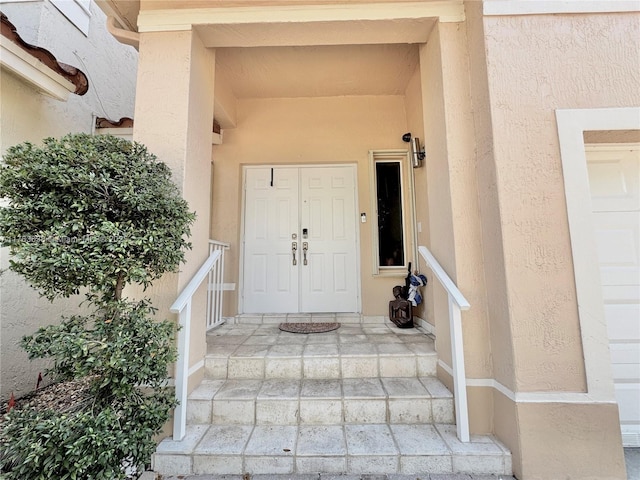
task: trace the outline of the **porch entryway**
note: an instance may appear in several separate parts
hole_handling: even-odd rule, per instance
[[[360,312],[357,234],[356,183],[356,168],[352,165],[324,165],[320,166],[275,166],[246,168],[243,231],[243,271],[240,311],[245,313]]]
[[[395,474],[460,473],[511,474],[511,453],[493,436],[472,436],[470,442],[464,443],[457,438],[452,394],[435,376],[437,359],[433,337],[421,328],[401,330],[383,317],[365,317],[355,314],[330,313],[319,315],[241,315],[208,333],[204,381],[188,396],[186,413],[187,421],[186,434],[181,441],[166,439],[160,443],[153,460],[154,471],[167,475],[198,474],[329,474]],[[278,323],[288,322],[337,321],[342,327],[332,332],[306,335],[280,331]]]

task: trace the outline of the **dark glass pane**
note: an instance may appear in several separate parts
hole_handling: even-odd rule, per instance
[[[377,199],[378,213],[379,266],[383,267],[388,266],[404,266],[403,222],[400,162],[376,162]]]

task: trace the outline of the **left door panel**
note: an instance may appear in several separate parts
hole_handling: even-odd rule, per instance
[[[298,232],[299,212],[299,185],[297,168],[261,168],[246,170],[244,242],[244,313],[280,312],[285,313],[293,313],[298,311],[298,299],[299,293],[298,268],[292,268],[294,259],[293,244],[297,242],[296,261],[298,260],[300,249],[299,239],[292,237]]]

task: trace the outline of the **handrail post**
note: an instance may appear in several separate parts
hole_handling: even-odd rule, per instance
[[[220,323],[222,321],[223,311],[224,289],[224,279],[225,257],[225,247],[221,247],[221,260],[219,266],[219,280],[220,290],[216,299],[216,307],[217,311],[216,322]]]
[[[214,266],[209,275],[209,281],[207,311],[207,329],[210,329],[221,324],[223,311],[224,287],[225,250],[229,249],[229,245],[215,240],[209,240],[209,249],[210,253],[219,252],[219,260]]]
[[[191,299],[189,299],[184,309],[180,310],[179,317],[178,346],[178,356],[176,364],[176,372],[175,376],[176,380],[176,397],[179,402],[174,411],[173,434],[173,439],[178,442],[184,438],[186,431],[187,384],[188,380],[189,360],[191,304]]]
[[[434,278],[438,280],[444,288],[448,296],[449,327],[450,333],[452,364],[452,371],[457,432],[458,439],[463,442],[469,442],[470,436],[468,406],[466,386],[466,377],[464,361],[464,348],[461,315],[461,311],[471,308],[469,303],[430,251],[425,246],[419,246],[419,252],[428,266],[434,274]]]
[[[207,290],[207,321],[208,323],[211,307],[211,300],[216,303],[209,290],[212,278],[216,278],[212,273],[212,269],[220,270],[219,264],[223,259],[223,251],[228,245],[210,241],[210,244],[216,244],[223,247],[210,248],[209,256],[182,291],[169,309],[172,313],[179,313],[179,329],[177,333],[177,345],[178,355],[175,368],[175,394],[178,404],[174,410],[173,433],[173,439],[179,441],[184,438],[186,431],[186,411],[188,392],[190,336],[191,317],[192,297],[205,279],[208,279]]]
[[[455,409],[457,432],[459,440],[463,442],[470,442],[469,430],[468,407],[466,385],[466,380],[462,334],[461,309],[454,301],[451,295],[448,294],[451,346]]]

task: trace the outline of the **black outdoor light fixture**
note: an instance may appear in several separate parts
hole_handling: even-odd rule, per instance
[[[418,168],[422,166],[422,162],[426,155],[425,150],[423,146],[421,146],[420,141],[418,137],[412,137],[411,132],[403,134],[402,139],[404,142],[411,143],[412,159],[412,165],[414,168]]]

